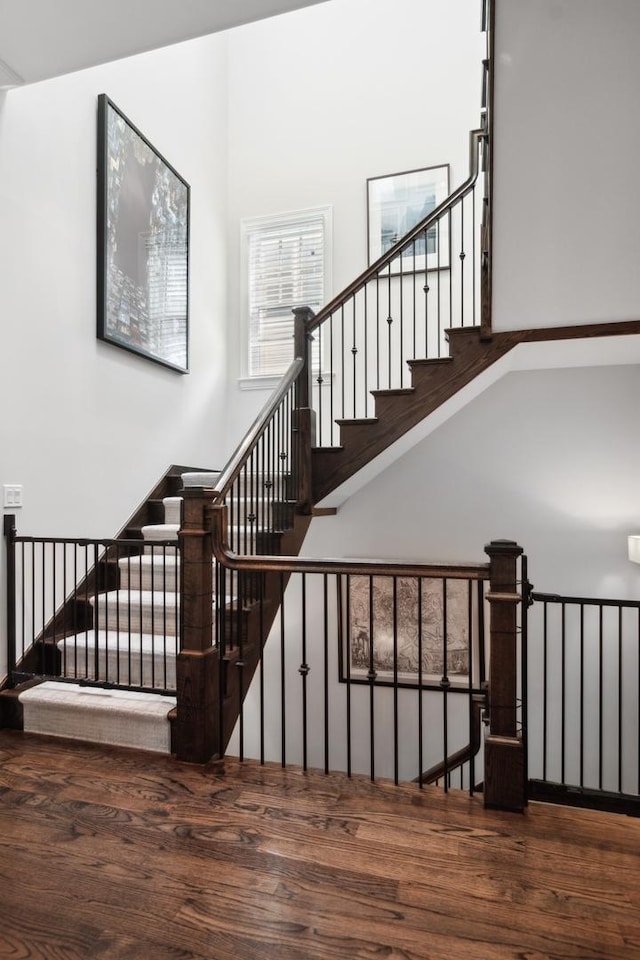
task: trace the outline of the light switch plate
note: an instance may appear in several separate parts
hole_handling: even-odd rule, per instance
[[[3,504],[4,508],[19,508],[23,506],[23,486],[20,484],[3,484],[3,491],[4,495],[3,500]]]

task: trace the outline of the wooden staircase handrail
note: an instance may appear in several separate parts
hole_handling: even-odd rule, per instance
[[[215,488],[215,502],[221,503],[238,477],[249,454],[265,431],[275,411],[295,382],[305,365],[304,359],[298,357],[292,361],[281,381],[263,407],[240,443],[229,459],[219,476]]]
[[[473,188],[480,171],[479,159],[480,155],[479,145],[487,136],[486,131],[482,129],[473,129],[469,135],[469,176],[464,182],[384,254],[380,257],[317,313],[309,318],[306,324],[308,333],[313,331],[338,308],[347,301],[395,259],[406,248],[411,246],[424,232],[452,210]]]
[[[402,577],[427,577],[452,579],[483,580],[488,579],[490,567],[488,563],[476,564],[456,563],[425,563],[394,561],[376,559],[318,558],[272,555],[241,555],[230,550],[226,541],[228,507],[214,503],[209,509],[211,519],[212,547],[215,558],[225,567],[234,571],[257,572],[340,574],[371,576],[390,575]]]
[[[470,761],[479,751],[482,744],[482,718],[483,712],[486,708],[486,694],[474,695],[471,704],[471,739],[469,743],[443,760],[433,766],[415,778],[413,782],[419,782],[424,785],[430,785],[435,783],[453,772],[464,764]]]

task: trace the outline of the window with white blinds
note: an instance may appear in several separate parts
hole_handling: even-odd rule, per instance
[[[326,301],[328,290],[328,266],[330,258],[330,208],[320,208],[271,217],[243,221],[242,226],[246,284],[248,341],[248,372],[250,377],[283,375],[293,358],[293,307],[308,306],[317,311]]]

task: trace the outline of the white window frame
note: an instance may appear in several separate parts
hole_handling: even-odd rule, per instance
[[[317,304],[295,303],[290,306],[304,306],[308,305],[317,310],[331,299],[332,277],[332,206],[321,206],[264,216],[241,219],[240,228],[241,251],[240,264],[241,296],[241,330],[242,344],[241,351],[242,363],[240,385],[242,389],[273,389],[280,381],[285,369],[279,375],[250,374],[250,305],[249,301],[250,279],[249,274],[250,266],[249,253],[251,236],[256,233],[271,229],[282,229],[304,223],[312,219],[321,219],[323,226],[323,290],[322,303]],[[292,338],[294,318],[292,312],[291,317]]]

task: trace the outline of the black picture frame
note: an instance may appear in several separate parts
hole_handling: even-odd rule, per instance
[[[441,689],[445,654],[447,662],[446,677],[451,688],[468,689],[472,677],[478,676],[479,666],[475,661],[480,641],[472,642],[478,623],[478,601],[469,579],[397,577],[395,583],[391,577],[350,575],[337,580],[339,682],[410,688]]]
[[[190,186],[184,179],[105,93],[98,96],[97,235],[97,338],[183,374],[188,373],[189,321],[189,264]]]
[[[367,178],[367,229],[369,264],[373,263],[391,248],[449,196],[449,163],[434,166]],[[449,222],[446,218],[441,222],[430,228],[426,236],[417,240],[391,263],[390,272],[406,274],[450,269],[450,249]]]

